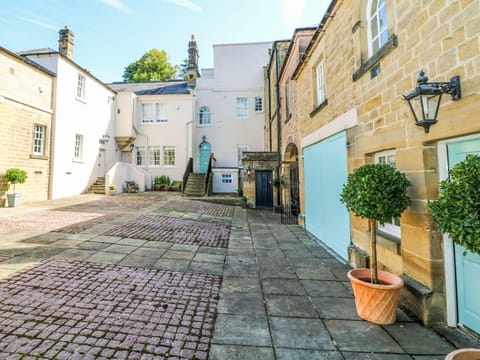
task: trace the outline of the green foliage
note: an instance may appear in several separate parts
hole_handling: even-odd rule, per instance
[[[343,187],[340,197],[343,204],[357,216],[364,218],[375,220],[381,223],[389,222],[393,217],[399,217],[404,210],[410,205],[410,199],[407,194],[407,189],[411,184],[404,174],[387,164],[367,164],[356,169],[353,173],[349,174],[347,183]]]
[[[123,76],[124,81],[131,82],[166,81],[174,77],[176,72],[174,67],[168,62],[167,54],[164,50],[160,51],[156,49],[152,49],[146,53],[138,60],[130,64],[125,68]]]
[[[155,184],[158,185],[162,185],[169,186],[170,184],[170,180],[169,176],[163,175],[162,176],[156,177],[155,180]]]
[[[4,176],[6,180],[10,183],[14,185],[13,193],[14,192],[15,194],[15,184],[20,184],[25,183],[25,182],[28,177],[28,175],[26,171],[18,168],[9,168],[11,169],[7,169]]]
[[[440,194],[437,201],[430,202],[426,205],[431,211],[433,220],[437,223],[441,231],[449,234],[454,241],[474,253],[480,254],[480,156],[476,155],[470,154],[461,162],[455,165],[450,173],[450,179],[440,182]]]

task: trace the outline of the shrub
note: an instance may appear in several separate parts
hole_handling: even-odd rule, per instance
[[[4,176],[7,181],[12,184],[13,184],[13,193],[15,193],[15,186],[17,183],[20,184],[25,183],[25,182],[28,177],[28,175],[26,171],[18,168],[9,168],[11,169],[7,169]]]

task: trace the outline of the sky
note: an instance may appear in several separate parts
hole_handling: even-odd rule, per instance
[[[82,67],[87,69],[95,76],[104,82],[122,81],[123,69],[129,64],[137,60],[145,53],[154,48],[167,51],[171,65],[181,64],[187,57],[188,44],[192,34],[195,34],[199,51],[199,68],[213,68],[213,45],[281,40],[291,38],[295,28],[313,26],[320,22],[331,0],[124,0],[0,0],[0,45],[14,52],[48,47],[58,51],[58,31],[66,25],[74,32],[74,45],[73,60]]]

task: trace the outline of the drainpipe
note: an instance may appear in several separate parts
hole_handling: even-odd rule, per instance
[[[267,81],[268,101],[268,117],[269,137],[269,148],[268,146],[269,151],[272,151],[272,130],[271,105],[271,84],[270,71],[267,71]]]
[[[52,113],[50,131],[50,139],[49,150],[50,148],[49,155],[50,153],[49,162],[49,172],[48,191],[47,198],[51,201],[53,198],[53,187],[55,167],[55,142],[56,136],[55,138],[56,128],[56,122],[57,116],[56,118],[57,111],[56,106],[57,88],[57,84],[58,78],[56,77],[52,81],[51,105]]]
[[[280,98],[279,83],[278,85],[279,75],[279,52],[276,48],[276,70],[275,68],[276,74],[276,94],[277,102],[276,106],[277,106],[276,112],[277,120],[277,167],[276,172],[277,178],[280,178],[281,154],[280,152],[281,150],[281,127],[280,104],[281,106]],[[277,205],[280,205],[280,188],[277,188]]]

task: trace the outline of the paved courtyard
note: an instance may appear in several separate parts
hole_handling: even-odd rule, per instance
[[[374,325],[361,320],[356,316],[351,288],[346,277],[348,266],[338,261],[297,225],[281,225],[279,216],[268,211],[242,209],[238,207],[184,199],[177,193],[146,193],[145,194],[108,196],[87,195],[51,202],[28,204],[16,209],[0,209],[0,359],[7,359],[305,359],[441,359],[457,346],[479,346],[457,332],[443,331],[447,338],[421,326],[399,310],[397,323],[389,326]]]

